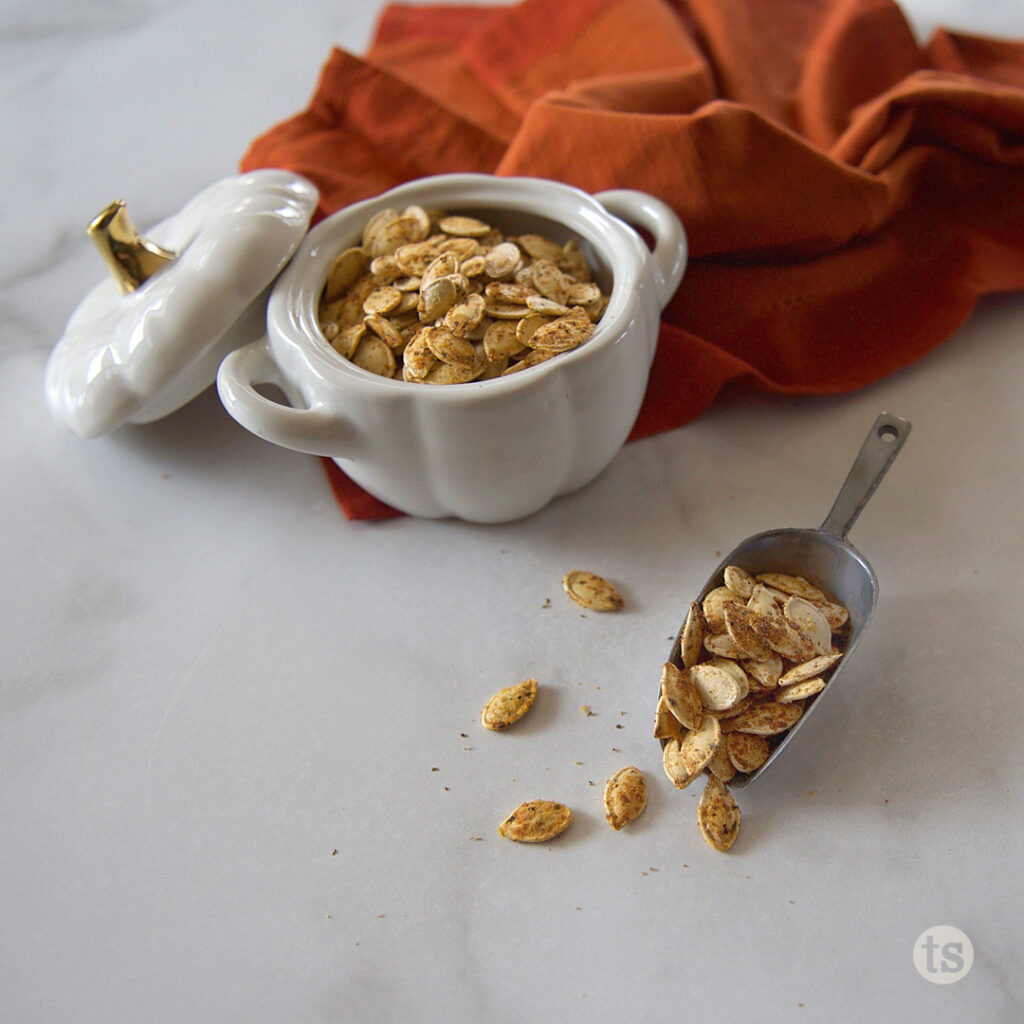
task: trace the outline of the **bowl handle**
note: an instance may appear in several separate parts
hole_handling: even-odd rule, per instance
[[[221,362],[217,376],[217,389],[223,404],[232,417],[253,434],[283,447],[313,455],[346,456],[354,445],[355,432],[348,422],[328,413],[319,405],[306,408],[285,405],[264,396],[256,390],[256,385],[273,383],[288,394],[289,389],[269,349],[266,336],[233,351]]]
[[[636,190],[618,189],[598,193],[593,197],[611,213],[630,224],[646,229],[653,237],[652,264],[659,307],[663,309],[669,302],[679,285],[687,262],[688,248],[685,230],[677,215],[668,205],[652,196]]]

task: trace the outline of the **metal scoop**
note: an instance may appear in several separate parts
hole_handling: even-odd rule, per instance
[[[723,584],[725,567],[735,565],[752,574],[775,572],[801,576],[825,591],[828,596],[846,607],[850,616],[839,645],[845,654],[835,666],[825,689],[809,700],[802,715],[774,747],[764,765],[748,775],[738,773],[729,786],[741,789],[756,779],[772,764],[821,700],[835,685],[835,680],[862,637],[877,604],[878,581],[870,565],[847,540],[847,534],[910,434],[911,424],[902,418],[884,413],[876,419],[823,525],[817,529],[778,529],[757,534],[744,541],[724,558],[700,594],[699,602],[713,589]],[[669,660],[681,666],[680,640],[677,636]]]

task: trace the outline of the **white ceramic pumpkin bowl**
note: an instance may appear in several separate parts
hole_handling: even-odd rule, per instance
[[[619,189],[594,196],[553,181],[456,173],[417,180],[335,213],[311,230],[272,290],[268,308],[266,338],[238,349],[222,361],[216,383],[227,412],[252,433],[289,449],[331,458],[366,491],[401,511],[424,518],[454,516],[477,522],[509,521],[537,511],[555,497],[586,485],[606,467],[625,441],[641,405],[657,341],[660,314],[680,283],[687,257],[686,235],[675,213],[661,201],[639,192]],[[325,341],[317,322],[318,301],[330,266],[340,251],[359,243],[364,225],[378,210],[413,205],[478,216],[507,234],[538,233],[559,242],[578,237],[599,282],[611,299],[592,336],[577,349],[512,375],[458,385],[426,385],[379,377],[343,359]],[[291,404],[286,406],[257,389],[264,384],[278,385]],[[630,223],[645,229],[654,240],[651,250]]]

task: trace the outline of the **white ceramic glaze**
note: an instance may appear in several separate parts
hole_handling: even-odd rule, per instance
[[[638,191],[618,190],[594,196],[552,181],[472,175],[445,175],[416,181],[336,213],[312,230],[273,290],[268,308],[268,337],[238,350],[223,360],[218,375],[219,394],[230,414],[257,436],[302,452],[330,456],[364,489],[404,512],[425,517],[455,516],[481,522],[505,521],[531,514],[556,496],[586,485],[609,463],[624,442],[640,407],[656,345],[660,313],[680,282],[687,256],[685,232],[676,215],[663,203]],[[364,225],[377,210],[410,205],[477,214],[509,234],[537,232],[560,241],[579,237],[598,279],[611,293],[607,309],[591,338],[578,349],[513,375],[461,385],[429,386],[378,377],[344,360],[327,345],[317,325],[317,304],[329,266],[339,251],[358,242]],[[256,390],[259,384],[277,384],[292,404],[277,403]],[[628,222],[646,229],[654,239],[652,252]]]
[[[77,307],[48,359],[45,382],[46,401],[55,418],[81,437],[97,437],[127,422],[144,423],[163,417],[188,402],[214,380],[219,363],[226,353],[262,335],[268,287],[304,237],[319,194],[307,179],[283,171],[267,170],[223,179],[199,193],[181,211],[145,232],[149,239],[177,254],[177,259],[127,295],[121,295],[111,277],[94,287]]]

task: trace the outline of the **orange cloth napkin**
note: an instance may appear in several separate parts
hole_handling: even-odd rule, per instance
[[[887,0],[526,0],[513,7],[391,5],[382,11],[375,39],[364,58],[333,50],[308,109],[254,140],[241,168],[284,167],[308,176],[322,189],[318,217],[406,180],[442,172],[475,171],[556,178],[590,191],[629,186],[657,195],[677,210],[689,234],[692,263],[665,314],[649,387],[631,438],[680,426],[704,411],[727,382],[737,381],[779,394],[840,393],[867,385],[929,352],[965,320],[979,295],[1024,287],[1024,42],[995,41],[940,31],[921,49],[897,5]],[[349,518],[372,518],[390,513],[326,461],[332,486]]]

